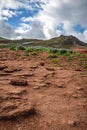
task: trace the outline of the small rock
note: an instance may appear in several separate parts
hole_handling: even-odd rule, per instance
[[[25,74],[22,76],[29,77],[30,77],[34,75],[33,73],[28,73],[30,74]]]
[[[83,90],[83,87],[77,87],[77,90]]]
[[[14,76],[18,76],[22,78],[34,76],[34,74],[32,73],[25,73],[21,74],[18,74]]]
[[[12,79],[10,82],[11,86],[12,85],[24,86],[28,85],[28,84],[27,80],[23,79]]]
[[[36,65],[34,66],[29,67],[32,69],[37,69],[39,67]]]
[[[64,88],[64,86],[63,85],[59,85],[56,87],[60,88]]]
[[[70,120],[68,121],[68,125],[69,125],[73,127],[75,127],[77,123],[76,121]]]
[[[3,70],[5,71],[3,72],[10,73],[17,71],[20,71],[22,69],[16,68],[7,68]]]
[[[75,71],[81,71],[81,69],[80,68],[76,68]]]
[[[77,98],[78,98],[78,95],[72,95],[72,97]]]
[[[0,70],[2,70],[8,67],[5,65],[1,64],[0,66]]]
[[[54,85],[58,88],[64,88],[64,83],[63,82],[59,82]]]
[[[41,84],[36,85],[38,86],[33,87],[34,89],[38,89],[42,88],[47,87],[47,84],[43,84],[45,83]]]
[[[40,62],[40,65],[43,66],[44,66],[44,62]]]
[[[34,87],[32,88],[34,89],[39,89],[44,87],[48,87],[47,86],[46,84],[40,84],[42,85],[38,85]]]
[[[22,89],[24,90],[16,90],[12,91],[12,90],[6,94],[13,96],[14,95],[15,96],[16,95],[20,96],[19,95],[26,93],[26,89]]]
[[[40,86],[36,86],[34,87],[32,88],[34,89],[40,89]]]
[[[51,85],[51,82],[46,82],[47,85]]]
[[[18,95],[12,95],[7,97],[9,98],[7,99],[11,99],[9,100],[14,99],[20,99],[22,98]]]
[[[55,69],[53,68],[47,67],[46,70],[51,71],[55,71]]]

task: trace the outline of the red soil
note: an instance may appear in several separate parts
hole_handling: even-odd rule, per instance
[[[75,49],[76,52],[81,52],[79,53],[87,54],[87,49]]]
[[[0,130],[87,130],[87,71],[82,67],[80,63],[76,57],[72,60],[71,60],[66,57],[59,56],[59,57],[55,59],[58,60],[58,64],[56,66],[53,62],[52,64],[52,59],[48,58],[48,54],[44,52],[38,54],[34,56],[31,53],[29,56],[25,56],[24,52],[18,51],[20,52],[10,51],[7,49],[1,49],[0,52]]]

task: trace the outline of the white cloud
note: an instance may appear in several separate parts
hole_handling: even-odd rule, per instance
[[[45,37],[43,30],[42,32],[43,28],[43,25],[38,21],[34,21],[33,20],[32,25],[28,24],[23,24],[25,23],[20,24],[20,26],[15,30],[18,34],[19,32],[23,38],[29,38],[40,39],[44,39]]]
[[[16,11],[21,8],[24,8],[28,10],[32,10],[42,8],[35,16],[31,17],[25,17],[21,18],[21,24],[20,22],[19,27],[16,28],[15,32],[20,34],[22,37],[37,38],[47,38],[47,39],[55,36],[59,36],[60,34],[71,35],[71,34],[77,36],[79,39],[84,41],[87,42],[87,4],[87,0],[1,0],[0,3],[0,11],[0,16],[2,19],[2,14],[4,15],[3,19],[5,19],[8,17],[13,17],[14,15],[18,15]],[[84,33],[78,32],[77,32],[72,28],[77,25],[79,25],[85,28],[83,32]],[[62,25],[62,29],[58,29],[57,27]],[[38,4],[35,2],[43,2],[39,4]],[[9,9],[13,9],[15,10],[14,12]],[[5,7],[5,10],[3,10],[4,9]],[[2,9],[3,11],[2,13]]]
[[[9,39],[13,39],[17,37],[17,35],[13,29],[7,22],[1,21],[0,22],[0,37],[9,38]]]
[[[87,30],[87,18],[86,9],[87,1],[85,0],[81,1],[83,0],[76,0],[78,1],[72,0],[74,1],[68,0],[42,0],[40,1],[45,3],[46,4],[42,4],[43,11],[42,9],[37,15],[33,17],[29,17],[25,18],[25,17],[22,18],[22,22],[27,24],[29,25],[31,23],[34,23],[38,21],[42,27],[40,30],[40,32],[42,32],[47,39],[55,36],[59,36],[61,34],[69,35],[72,34],[76,36],[82,40],[86,41],[87,43],[86,33],[87,35],[87,33],[83,32],[84,33],[79,32],[75,32],[73,29],[73,27],[79,24],[80,25],[83,27],[85,27],[85,30]],[[63,29],[59,30],[57,30],[57,26],[60,26],[61,22],[63,25]],[[33,28],[33,25],[34,24],[31,24],[31,29],[32,27]],[[35,31],[32,29],[32,34]],[[38,29],[38,25],[37,27],[37,31],[39,31]]]
[[[33,0],[35,1],[31,0],[0,0],[0,20],[8,18],[7,19],[10,17],[14,16],[18,14],[18,10],[24,8],[27,10],[32,10],[36,9],[41,8],[39,4],[35,3],[39,0]]]

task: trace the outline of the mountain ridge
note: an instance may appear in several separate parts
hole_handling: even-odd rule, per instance
[[[48,46],[53,47],[62,48],[66,48],[79,47],[77,46],[82,47],[87,47],[87,43],[84,42],[79,40],[79,39],[72,35],[67,36],[61,35],[59,37],[55,37],[48,40],[33,39],[25,39],[15,40],[11,40],[0,37],[0,43],[6,44],[10,44],[8,43],[13,44],[17,44],[22,45],[22,43],[24,43],[28,42],[30,44],[28,45],[35,46],[41,46],[50,47]]]

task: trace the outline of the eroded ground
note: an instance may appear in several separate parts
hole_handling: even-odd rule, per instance
[[[29,54],[29,55],[21,51],[13,51],[6,49],[0,49],[0,130],[87,130],[87,73],[86,64],[87,56],[81,58],[77,57],[72,57],[58,56],[59,57],[53,59],[49,58],[49,54],[45,52],[41,52],[36,55]]]

